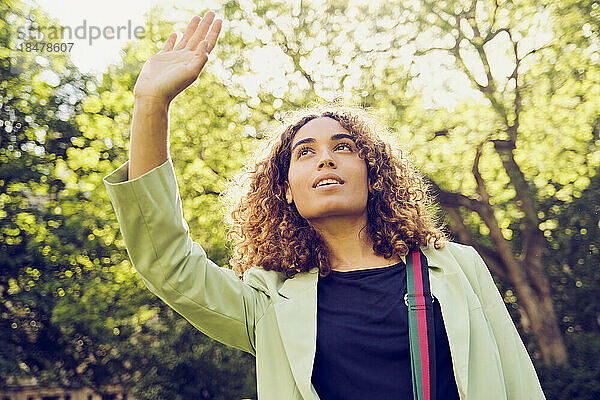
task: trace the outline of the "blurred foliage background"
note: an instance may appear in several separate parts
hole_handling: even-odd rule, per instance
[[[600,202],[600,86],[600,4],[592,0],[473,0],[366,3],[331,0],[324,2],[282,2],[263,0],[254,3],[229,1],[212,10],[227,21],[211,60],[196,83],[175,99],[171,109],[171,150],[191,235],[217,264],[226,267],[229,255],[218,197],[233,174],[241,168],[267,129],[276,129],[284,112],[312,103],[342,97],[368,108],[390,127],[390,139],[402,147],[431,183],[454,240],[474,246],[484,258],[529,351],[548,399],[596,399],[600,397]],[[148,292],[130,264],[102,178],[127,160],[134,82],[145,60],[160,49],[169,33],[182,28],[193,14],[203,15],[210,8],[180,9],[185,18],[170,21],[159,6],[147,14],[146,37],[125,46],[120,64],[110,66],[100,80],[79,72],[65,53],[18,52],[11,27],[52,22],[42,10],[12,0],[0,2],[0,387],[7,387],[19,379],[34,377],[43,384],[90,385],[101,393],[111,384],[121,384],[139,399],[215,399],[256,398],[254,359],[205,337]],[[423,82],[444,78],[449,90],[472,90],[451,108],[429,102],[423,94]],[[417,67],[419,59],[432,66],[427,70]]]

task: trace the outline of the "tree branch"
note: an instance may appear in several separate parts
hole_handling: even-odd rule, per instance
[[[446,51],[452,53],[453,49],[453,48],[434,47],[430,47],[430,48],[423,50],[416,50],[415,53],[416,56],[422,56],[432,51]]]
[[[489,42],[495,38],[498,34],[502,32],[506,32],[509,33],[509,32],[508,28],[501,28],[494,31],[490,30],[483,40],[484,45],[485,44]]]
[[[499,8],[498,0],[494,0],[494,5],[495,5],[492,17],[492,21],[490,25],[489,31],[485,38],[488,40],[485,40],[486,43],[494,38],[502,29],[495,31],[497,32],[492,34],[496,20],[496,18],[497,12]]]
[[[489,199],[490,197],[486,187],[485,182],[482,177],[479,168],[479,163],[483,145],[487,142],[483,140],[476,148],[476,152],[474,160],[472,169],[472,173],[475,179],[476,183],[476,190],[482,202],[489,205]]]
[[[443,190],[432,180],[427,177],[427,179],[431,185],[437,192],[437,197],[440,204],[445,207],[450,208],[454,208],[461,206],[476,212],[481,218],[490,231],[489,235],[497,250],[498,254],[506,268],[506,274],[510,274],[513,279],[525,279],[525,272],[521,269],[519,261],[517,260],[509,243],[503,236],[492,207],[489,203],[473,199],[464,195]]]
[[[484,48],[484,41],[480,33],[479,28],[476,23],[474,15],[466,19],[473,30],[474,34],[473,40],[470,40],[471,43],[475,48],[483,65],[486,76],[488,83],[486,86],[487,90],[491,93],[494,93],[496,86],[495,81],[491,73],[491,69],[487,55]]]
[[[519,166],[514,159],[514,155],[515,143],[510,140],[492,140],[496,151],[500,157],[504,168],[516,192],[516,204],[525,214],[525,221],[528,225],[537,227],[540,223],[534,203],[534,193]]]
[[[503,261],[498,252],[494,249],[476,242],[472,235],[467,228],[462,217],[457,208],[444,208],[453,221],[453,225],[451,228],[458,238],[461,243],[474,247],[484,260],[492,272],[502,280],[507,282],[508,278],[505,267],[503,265]]]
[[[296,52],[291,52],[288,44],[289,42],[286,36],[279,28],[276,24],[272,23],[276,30],[273,36],[277,44],[282,50],[284,54],[288,55],[292,61],[295,67],[305,78],[308,82],[312,92],[315,93],[315,82],[311,75],[300,65],[300,59],[301,55]],[[286,40],[280,40],[276,37],[279,35],[281,36]]]

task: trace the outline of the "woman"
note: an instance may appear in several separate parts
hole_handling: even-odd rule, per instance
[[[429,200],[420,177],[404,158],[393,154],[389,145],[380,139],[377,125],[361,110],[332,106],[307,110],[292,117],[284,131],[267,142],[266,154],[228,190],[231,218],[228,239],[234,241],[233,270],[217,266],[189,236],[173,167],[168,151],[168,107],[173,98],[197,78],[217,40],[222,22],[209,11],[202,20],[194,16],[177,46],[175,33],[170,35],[161,51],[146,61],[135,85],[130,160],[104,178],[130,257],[148,288],[212,339],[256,355],[258,399],[411,399],[412,395],[407,309],[403,299],[406,289],[406,268],[403,259],[410,250],[421,249],[429,264],[429,277],[434,301],[437,399],[544,399],[543,394],[532,363],[485,264],[473,248],[448,241],[429,210]]]

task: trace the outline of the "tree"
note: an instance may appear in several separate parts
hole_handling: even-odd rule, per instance
[[[581,194],[598,162],[598,154],[591,128],[598,114],[597,69],[580,49],[590,47],[590,42],[573,33],[581,18],[563,18],[567,8],[553,3],[492,1],[474,1],[456,2],[419,1],[411,3],[359,6],[332,2],[291,7],[261,3],[253,9],[243,10],[248,21],[256,21],[256,31],[265,25],[271,34],[260,34],[261,40],[274,41],[289,59],[295,73],[301,77],[297,86],[306,88],[302,94],[290,94],[290,99],[301,97],[327,96],[332,92],[347,92],[378,111],[399,134],[399,139],[426,172],[450,221],[452,235],[463,243],[473,245],[484,258],[494,275],[509,286],[519,303],[512,302],[519,312],[518,324],[526,334],[533,333],[543,362],[567,363],[567,352],[557,321],[543,259],[548,247],[547,236],[556,222],[539,210],[541,201],[553,196],[567,200]],[[403,70],[401,60],[432,57],[448,69],[460,72],[464,78],[459,84],[473,87],[478,95],[472,100],[464,100],[451,113],[441,107],[425,109],[420,103],[421,96],[416,88],[420,76],[411,69]],[[510,70],[504,72],[494,51],[501,48],[510,63]],[[579,115],[576,122],[571,117],[574,111]],[[360,29],[355,24],[356,18],[361,20]],[[321,34],[325,25],[329,35]]]
[[[92,327],[105,321],[108,314],[113,318],[112,325],[120,331],[118,340],[102,343],[112,365],[106,368],[106,374],[122,379],[139,399],[187,398],[226,399],[256,396],[254,361],[251,356],[216,342],[199,332],[146,289],[139,277],[126,275],[119,285],[97,295],[120,300],[118,306],[109,309],[103,303]],[[178,96],[171,108],[171,155],[178,177],[185,216],[193,239],[202,245],[211,260],[220,265],[226,266],[228,256],[224,238],[225,233],[219,218],[219,206],[216,199],[229,171],[239,168],[240,160],[232,150],[241,150],[250,137],[239,138],[242,127],[232,127],[232,122],[240,119],[238,106],[214,75],[204,72],[197,83]],[[144,61],[163,47],[160,39],[165,40],[173,29],[173,23],[165,20],[162,9],[158,8],[147,14],[146,37],[125,46],[120,64],[109,67],[95,91],[82,104],[84,112],[77,116],[77,121],[85,136],[101,144],[94,151],[100,151],[108,145],[116,156],[105,163],[86,164],[81,181],[89,184],[99,202],[95,206],[95,213],[107,215],[103,228],[118,236],[119,226],[101,178],[121,165],[129,156],[128,146],[133,106],[133,88]],[[86,315],[89,311],[78,301],[67,306],[74,315]],[[75,159],[90,159],[83,149],[77,149],[70,155]],[[113,252],[126,256],[123,240],[118,239]],[[140,299],[135,305],[140,311],[133,313],[128,301]],[[83,324],[79,324],[78,331],[95,337]],[[127,294],[123,288],[124,283],[135,284]]]
[[[597,221],[587,216],[580,199],[594,199],[594,179],[598,166],[598,69],[594,63],[595,23],[592,3],[569,1],[547,3],[488,1],[428,2],[365,5],[334,1],[319,3],[226,2],[220,10],[230,28],[222,33],[217,54],[203,77],[174,101],[171,113],[171,150],[191,235],[217,264],[226,266],[229,253],[217,198],[227,179],[242,166],[252,150],[285,110],[341,95],[373,109],[390,127],[435,188],[455,238],[473,246],[483,255],[531,352],[547,364],[541,377],[548,397],[560,391],[558,374],[570,353],[577,382],[593,379],[597,366],[586,372],[579,357],[586,342],[596,343],[598,304],[581,293],[594,293],[594,242]],[[10,71],[4,54],[2,105],[2,148],[0,238],[2,265],[0,272],[1,342],[0,377],[24,372],[18,365],[27,365],[31,373],[71,381],[90,382],[98,387],[110,382],[138,384],[133,389],[140,398],[175,397],[187,386],[206,397],[229,396],[187,371],[225,368],[235,376],[231,393],[251,394],[254,372],[251,359],[204,337],[147,292],[129,263],[101,178],[125,161],[133,100],[131,91],[143,61],[160,48],[172,25],[159,9],[148,15],[147,37],[125,47],[121,65],[109,67],[101,82],[90,83],[85,77],[50,66],[62,83],[53,86],[31,78],[43,69],[33,62],[18,72]],[[477,96],[460,101],[452,111],[424,104],[419,82],[427,75],[416,70],[418,60],[428,57],[463,75],[455,87],[472,87]],[[505,49],[513,65],[504,75],[494,49]],[[546,30],[549,40],[527,45],[536,31]],[[43,143],[36,135],[38,116],[48,127]],[[69,103],[69,84],[86,100]],[[581,245],[581,228],[591,235],[586,247]],[[45,212],[30,206],[37,198]],[[577,259],[577,270],[567,260]],[[582,385],[593,393],[593,383]],[[2,21],[11,21],[5,9]]]
[[[87,259],[89,246],[86,250],[88,230],[84,220],[73,218],[58,200],[60,196],[72,183],[62,177],[55,165],[66,157],[73,140],[82,140],[72,115],[79,109],[81,100],[86,94],[89,78],[81,75],[65,56],[47,57],[16,49],[16,39],[12,27],[21,26],[34,20],[42,24],[48,23],[46,17],[37,10],[29,10],[19,2],[4,3],[0,7],[2,31],[0,38],[2,49],[0,60],[1,85],[0,90],[0,118],[3,132],[0,138],[0,193],[2,204],[0,216],[0,321],[2,361],[0,365],[0,384],[6,384],[7,377],[32,373],[43,379],[43,372],[56,371],[57,380],[69,380],[73,377],[65,371],[72,369],[73,359],[62,352],[65,342],[59,327],[51,322],[53,307],[66,292],[63,286],[72,277],[75,281],[87,271],[77,257]],[[81,190],[72,198],[74,202],[86,198]]]
[[[0,387],[12,384],[25,377],[34,377],[41,383],[71,386],[89,385],[102,393],[110,385],[119,384],[136,393],[138,398],[198,398],[198,392],[205,398],[224,399],[254,395],[252,361],[199,333],[147,291],[129,262],[102,179],[127,153],[123,149],[128,130],[132,86],[119,91],[112,90],[134,74],[116,74],[103,86],[91,77],[80,74],[64,54],[39,54],[2,51],[0,59],[2,81],[0,95],[1,136],[0,197],[2,204],[0,226]],[[34,20],[43,26],[54,25],[39,9],[31,9],[17,1],[0,6],[3,28],[1,36],[2,49],[14,49],[16,36],[13,27],[24,26]],[[152,376],[163,378],[149,390],[144,386]]]
[[[529,43],[538,18],[546,20],[560,11],[548,4],[474,1],[461,3],[446,3],[423,1],[414,9],[403,10],[419,34],[406,37],[406,45],[414,44],[416,57],[433,54],[455,70],[461,71],[480,95],[477,101],[464,101],[451,113],[443,109],[427,110],[415,105],[407,122],[396,118],[395,124],[409,122],[413,131],[404,130],[403,139],[412,142],[411,153],[424,164],[438,198],[450,220],[453,235],[464,243],[472,245],[481,253],[494,275],[510,286],[517,296],[523,329],[534,333],[543,361],[567,363],[567,352],[559,329],[543,260],[548,244],[546,237],[555,222],[540,211],[540,202],[555,195],[566,200],[578,195],[586,187],[597,161],[594,155],[585,156],[589,148],[594,149],[591,127],[598,112],[596,79],[581,80],[572,74],[588,62],[560,35],[571,27],[555,23],[552,41],[548,44]],[[513,62],[511,71],[504,77],[499,67],[493,64],[493,50],[504,45]],[[577,123],[570,118],[573,112],[579,113]],[[554,135],[555,131],[562,132],[559,140]]]
[[[572,399],[591,400],[600,397],[600,341],[599,328],[600,305],[595,299],[600,289],[600,253],[598,246],[600,235],[600,206],[597,200],[600,195],[600,174],[596,173],[591,179],[590,185],[582,192],[581,197],[566,202],[552,197],[540,205],[544,213],[558,222],[548,239],[550,251],[545,254],[544,261],[552,289],[552,297],[555,304],[560,326],[565,336],[565,341],[569,355],[570,365],[566,367],[561,365],[545,365],[538,369],[547,398],[562,400]]]

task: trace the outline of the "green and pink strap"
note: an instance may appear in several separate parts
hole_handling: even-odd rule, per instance
[[[411,251],[406,257],[407,291],[405,302],[408,307],[409,315],[409,331],[413,394],[415,400],[436,400],[435,338],[433,304],[434,299],[431,295],[427,259],[419,249]]]

